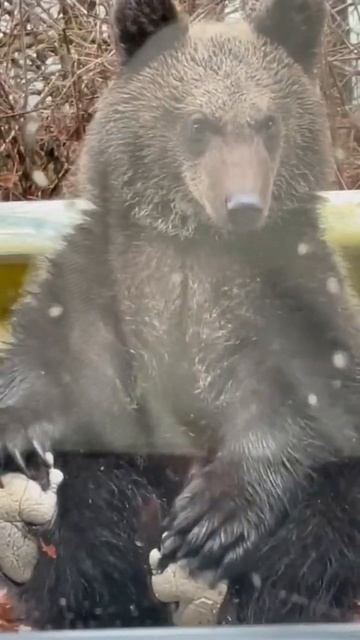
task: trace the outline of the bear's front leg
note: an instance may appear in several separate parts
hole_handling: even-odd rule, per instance
[[[216,572],[216,580],[229,578],[236,573],[245,553],[275,526],[286,507],[286,498],[294,488],[294,480],[290,473],[280,465],[255,462],[251,472],[239,460],[220,455],[215,461],[203,469],[194,477],[175,501],[169,516],[164,526],[165,530],[162,541],[162,554],[161,565],[164,569],[170,562],[186,559],[190,568],[195,571],[211,570]]]

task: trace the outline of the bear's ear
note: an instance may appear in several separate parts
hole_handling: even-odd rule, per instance
[[[133,60],[136,67],[148,63],[168,48],[173,47],[180,38],[184,36],[187,31],[187,23],[183,17],[179,15],[177,8],[172,0],[115,0],[112,13],[112,32],[115,46],[122,66]]]
[[[265,7],[256,14],[254,20],[254,25],[257,31],[283,47],[292,58],[303,67],[306,73],[312,73],[316,64],[327,17],[327,6],[325,0],[269,0]]]

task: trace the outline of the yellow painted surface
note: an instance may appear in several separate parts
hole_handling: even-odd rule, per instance
[[[0,263],[0,321],[3,321],[7,316],[11,307],[18,298],[24,281],[24,278],[28,268],[27,264],[21,263],[20,264],[11,262],[7,263],[5,261]]]
[[[28,269],[28,265],[26,263],[0,262],[0,344],[6,342],[9,338],[9,330],[8,321],[12,306],[17,300],[21,294],[21,290],[23,285],[24,279]]]
[[[360,203],[352,204],[348,202],[342,205],[326,204],[321,212],[321,218],[326,237],[329,243],[335,250],[340,252],[345,264],[350,281],[356,293],[360,296]]]

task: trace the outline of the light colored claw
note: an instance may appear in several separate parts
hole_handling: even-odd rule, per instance
[[[62,481],[63,481],[64,477],[63,473],[58,469],[56,469],[52,467],[49,472],[49,492],[56,494],[58,488]]]
[[[49,451],[44,453],[44,459],[49,467],[52,468],[53,468],[54,464],[54,458],[53,454]]]
[[[47,463],[46,457],[46,453],[41,445],[37,440],[33,439],[32,442],[32,444],[35,450],[41,458],[43,460]]]
[[[11,455],[18,466],[24,473],[26,476],[28,473],[27,467],[23,457],[20,453],[19,450],[13,447],[9,447],[8,449],[10,454]]]

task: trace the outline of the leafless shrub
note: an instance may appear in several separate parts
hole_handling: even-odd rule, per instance
[[[0,0],[0,68],[4,70],[0,75],[0,199],[48,198],[58,193],[72,165],[85,129],[92,116],[97,97],[111,75],[113,64],[113,56],[108,27],[108,8],[111,0]],[[328,107],[337,165],[337,188],[360,188],[360,42],[355,43],[354,32],[350,35],[348,18],[349,10],[360,13],[358,0],[329,0],[329,24],[322,59],[321,85]],[[210,15],[221,20],[229,8],[225,0],[179,0],[185,10],[199,19]],[[253,12],[261,0],[236,0],[231,6]],[[357,90],[359,94],[359,106],[355,101]]]

